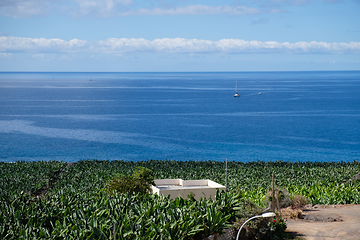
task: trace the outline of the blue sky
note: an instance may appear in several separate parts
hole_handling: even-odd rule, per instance
[[[162,0],[0,0],[0,71],[112,71],[116,72],[147,71],[292,71],[321,70],[360,70],[360,0],[236,0],[230,1]]]

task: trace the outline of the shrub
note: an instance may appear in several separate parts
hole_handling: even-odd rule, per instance
[[[240,234],[240,239],[246,239],[273,240],[284,239],[285,235],[286,225],[284,221],[278,213],[274,218],[257,218],[248,222],[243,228]],[[263,208],[257,206],[249,201],[245,201],[242,209],[238,213],[238,219],[234,225],[238,230],[242,224],[248,219],[256,215],[261,215],[263,212]]]
[[[306,205],[309,201],[307,198],[301,195],[295,195],[292,201],[292,208],[301,208]]]
[[[292,202],[291,203],[290,195],[287,191],[286,189],[280,188],[276,186],[274,196],[275,194],[275,202],[274,200],[275,206],[273,207],[279,211],[280,211],[280,208],[282,208],[290,206]],[[268,205],[268,209],[272,209],[272,190],[270,189],[265,200],[265,201]]]
[[[151,185],[155,185],[154,181],[154,177],[152,172],[151,170],[144,167],[138,167],[133,175],[121,176],[123,175],[118,175],[112,178],[106,183],[106,187],[107,191],[111,194],[115,191],[119,193],[139,193],[143,194],[150,193],[151,191]]]

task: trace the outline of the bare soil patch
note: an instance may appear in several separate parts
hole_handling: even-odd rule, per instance
[[[287,231],[292,233],[307,240],[323,240],[327,239],[356,240],[360,240],[360,205],[330,205],[326,206],[318,205],[307,205],[301,211],[300,218],[287,218],[286,222],[287,224]]]

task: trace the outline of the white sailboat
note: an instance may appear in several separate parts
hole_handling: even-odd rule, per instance
[[[237,91],[237,82],[236,80],[235,92],[234,97],[239,97],[240,96]]]

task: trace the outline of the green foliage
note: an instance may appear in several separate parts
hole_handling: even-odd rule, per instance
[[[269,209],[273,209],[273,208],[279,211],[280,211],[280,208],[282,208],[290,206],[292,203],[290,196],[286,190],[275,186],[274,195],[274,202],[273,199],[273,193],[271,189],[270,188],[268,192],[265,201],[265,203],[267,203]],[[274,203],[274,206],[271,205]]]
[[[271,218],[267,224],[267,228],[264,229],[267,231],[265,231],[262,239],[271,240],[273,240],[284,239],[285,235],[286,225],[280,214],[277,214],[272,220]]]
[[[29,239],[45,238],[50,239],[113,239],[115,234],[119,239],[201,239],[231,226],[231,222],[228,221],[235,213],[240,202],[230,194],[223,192],[219,193],[216,201],[209,200],[189,201],[179,198],[172,200],[166,197],[157,195],[125,194],[114,193],[112,196],[104,192],[100,193],[78,193],[75,188],[65,192],[54,192],[47,194],[44,199],[36,198],[29,199],[26,195],[16,195],[13,202],[0,202],[0,239],[18,239],[22,237]],[[227,202],[230,206],[224,207],[222,202]]]
[[[22,162],[10,163],[0,162],[0,199],[7,198],[13,194],[23,192],[29,195],[33,195],[36,191],[46,186],[46,179],[52,180],[60,169],[65,168],[66,164],[65,162],[51,161],[40,161],[38,162]]]
[[[286,224],[278,213],[274,218],[257,218],[248,222],[243,228],[240,234],[240,239],[245,239],[250,240],[254,239],[265,240],[273,240],[284,239],[285,237]],[[258,207],[253,203],[249,201],[245,201],[237,215],[237,220],[235,225],[238,229],[247,219],[256,215],[261,215],[263,212],[263,208]]]
[[[114,233],[117,239],[200,239],[230,226],[232,222],[243,221],[252,216],[261,214],[262,209],[257,206],[263,206],[271,181],[271,173],[274,172],[276,185],[287,190],[291,196],[302,195],[315,204],[360,204],[360,181],[347,181],[360,171],[360,162],[338,163],[298,162],[294,163],[282,162],[228,162],[228,193],[218,192],[215,201],[208,200],[190,201],[179,198],[172,200],[163,196],[121,193],[114,192],[113,196],[102,190],[107,182],[113,178],[115,172],[124,176],[139,176],[150,183],[152,175],[147,171],[141,171],[137,167],[152,169],[153,178],[211,179],[221,184],[225,184],[225,167],[223,162],[207,161],[165,161],[151,160],[138,162],[120,161],[93,161],[85,160],[65,169],[66,163],[54,161],[48,162],[34,162],[0,163],[0,239],[114,239]],[[251,233],[252,229],[271,239],[281,238],[285,226],[282,221],[271,222],[267,219],[255,220],[247,224],[247,234]],[[46,186],[46,179],[50,179],[51,184],[47,194],[42,197],[36,195],[37,190]]]
[[[110,179],[106,184],[106,189],[107,189],[109,193],[113,193],[113,191],[117,191],[119,193],[138,193],[143,194],[150,193],[151,191],[151,185],[155,185],[154,181],[154,177],[151,170],[144,167],[138,167],[136,170],[134,175],[130,175],[124,176],[118,175]]]

